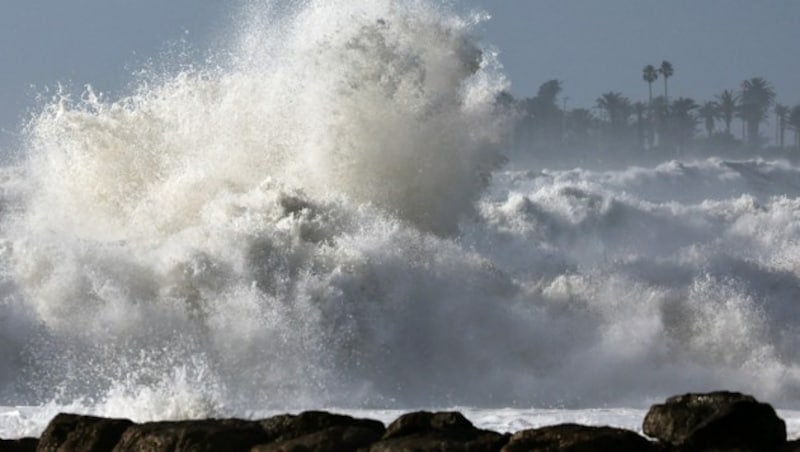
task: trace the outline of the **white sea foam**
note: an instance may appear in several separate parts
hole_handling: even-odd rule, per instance
[[[472,22],[424,2],[305,2],[303,7],[275,12],[261,3],[248,6],[230,47],[219,49],[215,65],[142,75],[130,96],[108,100],[88,89],[82,96],[57,95],[28,126],[25,164],[2,170],[2,240],[0,244],[0,405],[23,407],[5,412],[0,433],[16,436],[40,430],[50,413],[67,410],[144,420],[236,415],[325,407],[401,409],[444,406],[592,408],[618,405],[640,409],[673,393],[724,388],[743,391],[790,409],[800,404],[797,331],[800,258],[800,167],[786,161],[710,159],[610,170],[512,170],[495,167],[509,118],[494,99],[507,86],[491,53],[472,40]]]

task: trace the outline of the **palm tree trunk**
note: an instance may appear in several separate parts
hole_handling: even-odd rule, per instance
[[[748,142],[751,146],[756,147],[758,146],[759,130],[759,123],[756,121],[750,121],[747,123],[748,135]]]
[[[648,101],[649,100],[647,113],[646,130],[646,143],[648,148],[652,148],[654,144],[655,139],[654,134],[653,117],[652,86],[652,81],[648,81],[649,95]]]
[[[775,141],[776,145],[779,145],[780,140],[779,136],[780,126],[780,116],[776,113],[775,133]]]

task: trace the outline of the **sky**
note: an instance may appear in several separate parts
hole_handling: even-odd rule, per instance
[[[676,73],[669,80],[669,96],[687,96],[699,101],[708,100],[724,89],[737,89],[743,80],[758,76],[772,82],[780,102],[792,105],[800,102],[800,1],[794,0],[515,0],[476,0],[491,13],[493,19],[484,25],[484,38],[500,49],[501,59],[512,82],[514,95],[532,96],[543,81],[556,78],[562,81],[569,105],[588,107],[604,92],[618,91],[634,100],[647,99],[647,85],[642,78],[642,68],[649,63],[658,67],[663,60],[671,61]],[[653,87],[656,94],[663,91],[662,79]]]
[[[465,10],[477,8],[487,11],[493,17],[477,29],[481,42],[498,50],[515,97],[533,96],[541,83],[551,79],[561,79],[568,108],[591,107],[603,92],[619,91],[633,100],[647,99],[647,85],[640,76],[645,64],[659,65],[662,60],[671,61],[676,72],[669,82],[670,96],[689,96],[701,103],[724,89],[736,89],[744,79],[760,76],[772,83],[781,104],[800,105],[800,1],[794,0],[549,0],[449,0]],[[210,47],[221,36],[233,13],[218,0],[8,0],[0,3],[0,147],[14,141],[21,122],[35,106],[36,93],[59,82],[75,87],[90,84],[100,91],[114,92],[130,81],[130,74],[146,61],[170,48],[168,43],[185,40],[198,49]],[[660,79],[654,87],[656,93],[663,89]]]

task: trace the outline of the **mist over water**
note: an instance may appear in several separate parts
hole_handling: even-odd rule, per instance
[[[799,336],[800,167],[786,161],[708,159],[611,170],[499,167],[503,141],[514,117],[495,101],[507,84],[491,50],[474,40],[472,29],[482,17],[461,17],[431,3],[378,1],[368,3],[310,1],[293,10],[270,11],[270,4],[253,3],[243,9],[237,35],[207,65],[138,75],[131,95],[111,100],[89,90],[78,96],[58,95],[26,126],[25,162],[1,171],[2,217],[0,251],[0,405],[43,405],[141,420],[247,414],[255,410],[332,407],[533,406],[641,406],[676,392],[724,388],[745,391],[772,402],[795,408],[800,400]]]

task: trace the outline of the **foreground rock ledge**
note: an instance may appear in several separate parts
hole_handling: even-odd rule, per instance
[[[722,449],[776,450],[786,442],[786,427],[784,422],[770,405],[759,402],[751,396],[730,392],[716,392],[704,394],[687,394],[668,398],[665,403],[652,406],[646,416],[643,425],[643,431],[647,435],[669,444],[691,450]]]
[[[403,415],[386,427],[381,422],[319,411],[310,411],[295,415],[281,415],[261,420],[217,419],[136,424],[126,419],[111,419],[63,413],[53,418],[39,439],[0,440],[0,451],[85,451],[90,452],[113,451],[199,451],[328,451],[333,452],[356,451],[471,451],[576,451],[694,451],[713,450],[800,451],[800,444],[786,441],[786,427],[771,406],[739,393],[721,391],[701,394],[688,394],[672,397],[650,408],[643,423],[643,430],[650,440],[634,432],[617,428],[564,424],[520,431],[512,435],[478,429],[459,412],[414,412]]]

